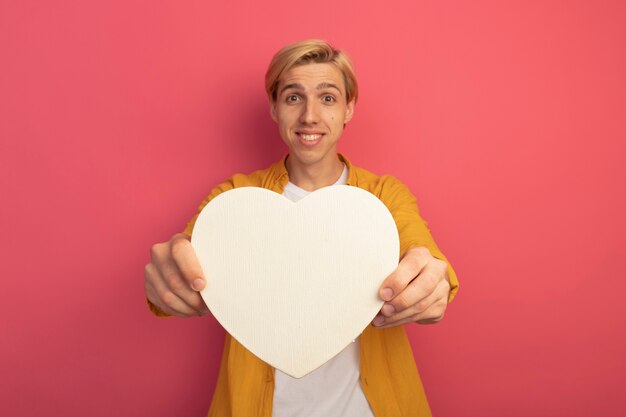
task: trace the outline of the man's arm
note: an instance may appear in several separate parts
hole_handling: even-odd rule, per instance
[[[234,188],[234,183],[232,178],[213,189],[207,197],[201,203],[196,214],[188,223],[184,232],[175,234],[169,241],[155,244],[151,249],[151,261],[145,267],[145,291],[149,308],[156,315],[162,317],[173,316],[184,317],[201,316],[210,312],[199,293],[206,285],[206,279],[190,241],[192,230],[199,213],[212,199],[223,192]]]
[[[381,193],[381,200],[386,203],[396,223],[400,237],[402,256],[398,267],[381,285],[379,295],[385,302],[378,316],[374,319],[373,324],[378,327],[391,327],[413,322],[424,324],[436,323],[443,318],[447,306],[458,290],[458,281],[454,271],[435,243],[425,221],[421,218],[415,199],[406,186],[393,177],[385,177],[385,185]]]

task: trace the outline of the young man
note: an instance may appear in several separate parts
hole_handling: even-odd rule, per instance
[[[379,314],[357,340],[329,362],[301,379],[291,378],[258,359],[228,334],[226,338],[220,373],[209,416],[431,416],[430,411],[403,326],[412,322],[427,324],[440,321],[458,286],[456,276],[443,254],[439,251],[418,211],[415,199],[404,185],[392,176],[378,176],[352,165],[347,158],[337,152],[337,144],[345,126],[352,118],[358,96],[358,87],[352,66],[346,55],[322,41],[312,40],[289,45],[275,55],[268,69],[265,82],[272,118],[277,122],[280,135],[290,151],[287,157],[266,169],[247,175],[237,174],[212,190],[200,209],[220,193],[241,186],[263,187],[282,194],[294,201],[319,188],[336,184],[346,184],[362,188],[377,196],[390,210],[399,232],[401,249],[399,266],[381,285],[379,295],[385,302]],[[145,269],[145,288],[149,306],[156,315],[187,317],[207,314],[208,310],[198,292],[207,284],[189,240],[193,230],[194,216],[184,232],[152,247],[152,259]]]

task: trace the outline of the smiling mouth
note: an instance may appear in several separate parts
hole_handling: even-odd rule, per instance
[[[323,135],[324,134],[319,133],[309,134],[298,132],[297,135],[303,140],[307,142],[314,142],[320,139]]]

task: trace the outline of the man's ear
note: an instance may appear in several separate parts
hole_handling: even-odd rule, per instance
[[[277,118],[276,109],[276,103],[275,101],[270,99],[270,114],[272,118],[275,122],[278,122]]]
[[[352,119],[354,111],[355,105],[355,99],[352,99],[351,101],[347,103],[347,109],[344,121],[344,125],[346,124]]]

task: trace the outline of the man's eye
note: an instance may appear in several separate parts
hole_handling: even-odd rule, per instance
[[[299,101],[299,96],[295,95],[289,95],[286,97],[286,101],[289,102],[295,102]]]
[[[335,101],[336,101],[334,97],[330,95],[326,95],[325,97],[324,95],[322,100],[327,103],[331,103]]]

